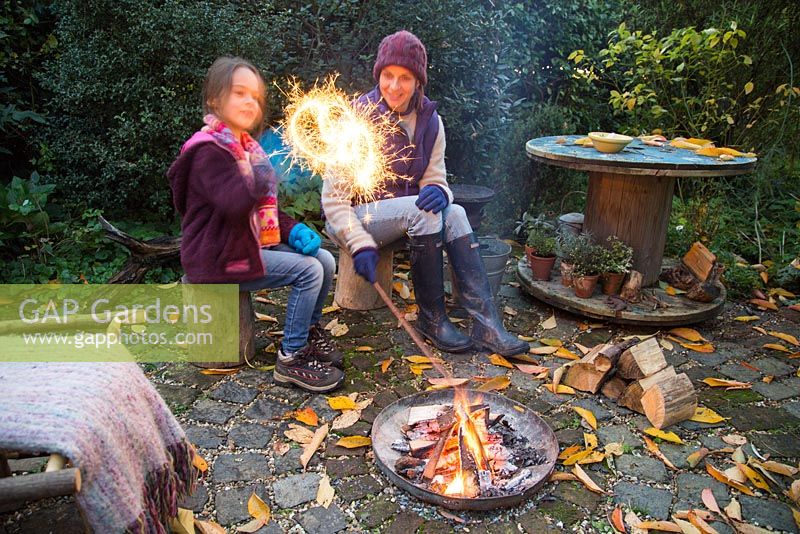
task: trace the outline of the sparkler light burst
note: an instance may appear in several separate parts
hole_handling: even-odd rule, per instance
[[[356,197],[366,203],[379,199],[387,182],[407,178],[399,176],[391,170],[391,163],[399,158],[388,145],[387,140],[396,125],[390,117],[375,112],[376,105],[351,105],[351,98],[335,86],[336,76],[331,76],[305,93],[297,82],[293,82],[287,95],[289,100],[282,125],[284,143],[290,148],[289,156],[293,162],[325,178],[336,176],[335,186],[343,196]]]

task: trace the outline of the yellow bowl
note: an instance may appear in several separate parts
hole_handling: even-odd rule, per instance
[[[614,133],[598,132],[590,132],[588,136],[592,141],[595,149],[604,153],[616,153],[622,151],[633,139],[632,137]]]

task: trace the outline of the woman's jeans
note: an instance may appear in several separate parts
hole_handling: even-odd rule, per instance
[[[240,291],[254,291],[259,289],[291,286],[286,311],[282,348],[285,353],[295,352],[306,345],[310,326],[320,321],[325,300],[330,289],[336,267],[334,257],[326,250],[321,248],[315,257],[299,254],[286,244],[282,243],[271,248],[261,250],[262,259],[266,267],[266,275],[262,278],[240,284]]]
[[[430,235],[440,232],[444,220],[444,242],[448,243],[472,232],[464,210],[460,205],[450,204],[441,212],[436,214],[419,209],[415,204],[418,197],[413,196],[390,198],[355,206],[354,212],[366,231],[373,237],[379,248],[391,243],[407,235],[414,236]],[[339,235],[328,221],[327,232],[329,236]]]

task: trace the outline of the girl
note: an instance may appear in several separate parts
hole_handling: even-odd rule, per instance
[[[379,84],[356,103],[377,105],[376,113],[390,116],[398,124],[389,145],[396,155],[392,170],[402,178],[387,185],[386,191],[378,201],[364,204],[345,196],[334,175],[323,181],[322,201],[328,233],[351,253],[356,272],[370,282],[374,282],[378,256],[376,249],[408,234],[410,242],[412,277],[419,310],[417,328],[439,349],[451,352],[465,351],[472,346],[508,356],[527,352],[529,345],[507,332],[497,311],[474,235],[462,207],[452,204],[453,197],[446,180],[444,127],[436,110],[437,104],[423,95],[427,81],[427,56],[425,47],[416,36],[406,31],[400,31],[384,38],[379,47],[372,75]],[[445,309],[443,283],[443,242],[452,266],[463,305],[473,318],[471,336],[461,333],[448,319]]]
[[[342,355],[327,338],[318,322],[335,270],[335,260],[329,252],[320,248],[321,238],[313,231],[277,209],[277,176],[260,146],[248,133],[262,130],[265,105],[264,82],[256,67],[241,58],[221,56],[209,68],[203,88],[204,127],[188,140],[168,172],[175,207],[182,216],[181,262],[190,283],[239,283],[242,291],[291,285],[286,314],[283,340],[274,372],[276,382],[291,383],[313,392],[324,392],[338,388],[343,380]]]

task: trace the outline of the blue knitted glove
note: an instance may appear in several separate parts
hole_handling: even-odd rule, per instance
[[[297,223],[292,229],[289,235],[288,244],[298,252],[304,255],[315,256],[319,250],[321,243],[321,239],[318,234],[302,223]]]
[[[436,214],[443,210],[448,204],[448,198],[444,191],[438,186],[429,185],[422,188],[415,204],[420,210],[428,211]]]
[[[375,283],[376,279],[376,270],[379,257],[377,251],[373,248],[365,248],[360,250],[353,255],[353,262],[356,273],[366,280],[371,283]]]

